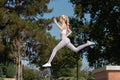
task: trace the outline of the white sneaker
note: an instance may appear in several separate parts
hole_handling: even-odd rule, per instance
[[[51,67],[51,63],[47,63],[41,66],[45,67]]]
[[[86,42],[90,45],[95,45],[95,43],[90,41],[88,41]]]

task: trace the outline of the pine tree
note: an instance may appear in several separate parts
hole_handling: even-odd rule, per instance
[[[46,44],[49,43],[48,40],[50,38],[51,38],[50,34],[46,32],[47,28],[48,30],[50,26],[48,25],[52,22],[51,21],[50,19],[42,19],[42,17],[44,14],[45,13],[49,13],[53,10],[52,9],[48,9],[47,4],[51,1],[49,0],[1,0],[0,3],[0,20],[1,18],[0,27],[0,43],[2,47],[3,45],[3,49],[1,48],[0,52],[5,52],[0,55],[2,55],[5,53],[8,55],[4,58],[8,57],[10,59],[8,60],[14,61],[14,59],[17,67],[16,68],[17,72],[16,73],[18,80],[22,80],[22,67],[21,60],[26,57],[28,57],[30,62],[33,62],[36,57],[36,56],[40,56],[41,53],[45,52],[49,52],[48,50],[50,46],[50,45]],[[42,49],[45,48],[47,49]]]

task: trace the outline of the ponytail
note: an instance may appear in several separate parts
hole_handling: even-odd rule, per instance
[[[70,26],[69,22],[69,19],[67,15],[66,17],[66,21],[67,29],[69,29],[69,24]]]

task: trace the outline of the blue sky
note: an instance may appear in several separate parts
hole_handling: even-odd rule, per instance
[[[73,17],[74,15],[74,10],[73,5],[68,1],[70,0],[51,0],[51,1],[48,6],[49,8],[53,8],[53,12],[48,14],[45,14],[44,17],[45,18],[59,17],[59,16],[64,14],[65,15],[70,16],[68,17]],[[52,24],[53,27],[52,30],[50,30],[51,35],[56,37],[56,39],[60,39],[60,35],[59,30],[55,24]],[[85,58],[84,56],[83,61],[82,69],[87,68],[88,68],[88,63],[86,59]],[[87,14],[85,16],[89,22],[89,16],[91,15]]]
[[[73,16],[74,13],[72,5],[69,1],[70,0],[51,0],[49,4],[48,5],[49,8],[53,8],[53,12],[49,14],[44,16],[44,17],[48,18],[47,17],[51,18],[49,17],[55,17],[59,16],[63,14],[69,16]]]

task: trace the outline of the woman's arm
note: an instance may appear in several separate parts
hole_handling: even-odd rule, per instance
[[[59,25],[56,19],[57,18],[53,18],[53,22],[57,25],[60,30],[62,30],[62,29],[61,25]]]
[[[69,29],[68,28],[68,32],[67,36],[71,35],[72,31]]]

